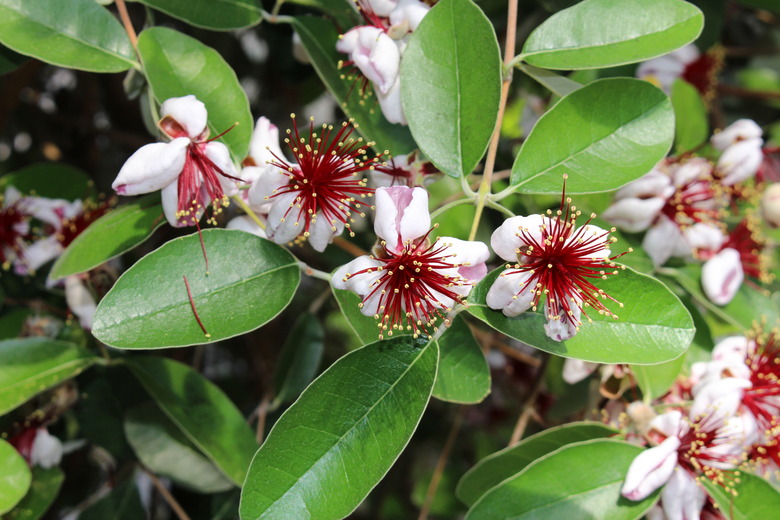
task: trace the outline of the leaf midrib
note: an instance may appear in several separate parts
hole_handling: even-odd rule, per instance
[[[88,365],[93,363],[97,360],[93,357],[79,357],[62,364],[57,365],[41,372],[37,372],[31,376],[26,377],[13,383],[4,385],[0,391],[0,395],[5,395],[9,394],[23,386],[28,385],[35,382],[35,380],[42,380],[49,376],[78,365]]]
[[[587,489],[580,492],[567,494],[564,498],[557,500],[553,500],[524,511],[522,515],[510,517],[506,520],[521,520],[533,512],[546,509],[557,504],[563,504],[569,502],[576,497],[594,492],[623,481],[623,477],[606,483],[599,486]]]

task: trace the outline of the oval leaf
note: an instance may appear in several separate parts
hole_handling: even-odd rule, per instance
[[[243,482],[251,458],[257,447],[254,436],[244,417],[226,395],[215,385],[189,367],[169,359],[149,356],[130,359],[127,365],[163,411],[181,430],[230,480],[239,485]]]
[[[577,422],[549,429],[527,438],[516,444],[495,453],[483,459],[467,472],[459,481],[456,491],[458,498],[470,506],[492,488],[521,471],[538,459],[568,444],[596,438],[610,437],[618,431],[602,423],[592,422]]]
[[[644,402],[648,403],[664,395],[672,386],[675,382],[685,362],[686,355],[682,355],[675,359],[664,363],[653,365],[631,365],[630,367],[638,386],[642,392]]]
[[[24,459],[11,444],[4,440],[0,439],[0,515],[10,510],[23,499],[30,487],[32,478],[29,466]]]
[[[255,0],[138,0],[142,3],[188,23],[194,26],[208,29],[221,30],[229,30],[242,28],[257,24],[261,19],[261,13],[259,2]]]
[[[740,482],[734,485],[735,494],[733,495],[722,487],[705,478],[700,479],[709,495],[713,498],[719,509],[731,520],[747,520],[775,518],[780,507],[780,492],[770,483],[758,476],[744,472],[740,472],[739,477]]]
[[[35,465],[32,469],[32,482],[29,491],[13,510],[3,517],[3,520],[37,520],[43,516],[55,500],[59,492],[64,480],[64,474],[58,467],[54,467],[47,469]]]
[[[96,312],[92,333],[102,341],[117,348],[143,349],[194,345],[231,337],[256,329],[274,317],[288,305],[300,281],[300,272],[295,258],[283,248],[267,240],[239,231],[219,229],[203,230],[203,239],[211,270],[207,274],[198,234],[172,240],[140,260],[122,275],[111,290],[100,303]],[[206,338],[194,314],[192,303],[210,336]],[[191,305],[183,276],[187,279],[192,295]]]
[[[55,262],[48,277],[53,280],[87,271],[132,249],[146,240],[158,228],[165,222],[159,194],[155,193],[111,211],[94,222],[85,230],[79,234]]]
[[[676,124],[675,137],[675,149],[679,155],[694,149],[706,141],[709,136],[708,116],[706,107],[702,97],[696,87],[681,79],[677,79],[673,84],[670,96],[674,111]]]
[[[157,101],[161,103],[169,98],[193,94],[206,105],[208,112],[208,125],[213,137],[234,127],[219,139],[228,146],[236,160],[241,160],[246,156],[253,127],[253,122],[247,97],[230,65],[213,49],[192,38],[172,29],[153,27],[142,32],[139,37],[138,48],[147,78]]]
[[[680,0],[587,0],[555,14],[532,32],[523,47],[522,58],[532,65],[553,69],[579,69],[602,68],[637,62],[666,54],[695,40],[702,31],[704,18],[700,10],[690,3]]]
[[[9,186],[13,186],[23,194],[58,199],[74,200],[87,198],[94,195],[94,189],[91,184],[90,178],[81,170],[64,164],[56,163],[40,163],[3,175],[0,179],[0,190],[4,191]]]
[[[468,175],[480,161],[486,150],[496,124],[501,86],[501,63],[498,44],[493,26],[481,10],[470,0],[441,0],[428,13],[410,39],[402,60],[400,73],[402,102],[413,135],[421,150],[441,171],[456,177]]]
[[[358,80],[346,77],[344,71],[339,69],[338,64],[347,56],[336,51],[339,34],[331,22],[325,19],[309,16],[293,17],[290,20],[320,78],[339,103],[344,112],[357,123],[357,131],[368,140],[374,142],[377,150],[389,150],[393,155],[406,154],[417,148],[407,127],[390,123],[385,119],[375,98],[363,99],[360,94]]]
[[[44,338],[26,338],[0,341],[0,415],[13,409],[43,391],[79,374],[99,359],[87,350],[70,343]]]
[[[515,476],[506,480],[485,494],[468,512],[465,520],[525,520],[545,518],[632,520],[639,518],[651,507],[657,498],[658,491],[639,502],[633,502],[621,497],[620,490],[631,462],[644,448],[620,441],[605,439],[597,439],[568,445],[536,461]]]
[[[437,341],[440,352],[440,357],[436,379],[433,390],[433,396],[444,401],[465,404],[473,404],[481,402],[490,392],[491,381],[490,372],[487,362],[480,346],[476,341],[465,319],[461,316],[456,316],[448,328]]]
[[[469,298],[469,312],[504,334],[544,351],[561,356],[599,363],[620,363],[655,364],[675,359],[685,352],[694,335],[695,330],[691,316],[679,300],[665,285],[651,277],[626,269],[606,280],[600,280],[593,282],[597,287],[623,304],[622,309],[613,303],[613,310],[620,318],[616,319],[591,312],[592,323],[585,320],[578,333],[571,339],[561,342],[553,341],[545,335],[544,326],[547,320],[543,313],[528,311],[515,317],[506,317],[501,311],[490,309],[484,301],[490,287],[504,268],[500,268],[488,274],[473,290]]]
[[[205,456],[200,453],[197,449],[167,416],[152,402],[134,407],[128,411],[125,418],[124,429],[127,439],[141,462],[155,473],[168,478],[182,486],[201,493],[217,493],[234,487]]]
[[[239,512],[242,520],[270,519],[279,520],[337,520],[349,515],[386,473],[405,447],[416,428],[428,402],[435,377],[438,352],[435,342],[428,343],[406,336],[374,343],[344,356],[323,373],[279,419],[253,460],[243,488]]]
[[[137,65],[129,38],[117,19],[93,0],[69,0],[65,2],[53,2],[49,0],[0,0],[0,42],[18,52],[57,66],[96,72],[120,72]]]
[[[274,377],[274,406],[293,401],[306,387],[314,379],[324,351],[324,337],[325,333],[318,319],[313,314],[304,314],[299,317],[286,339],[285,344],[279,356]]]
[[[590,83],[564,97],[539,119],[519,152],[512,169],[511,184],[524,193],[561,193],[562,174],[568,174],[567,193],[589,193],[614,190],[646,173],[667,154],[674,138],[674,116],[671,103],[663,92],[648,82],[629,78],[609,78]]]

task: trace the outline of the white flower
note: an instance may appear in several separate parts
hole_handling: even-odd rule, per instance
[[[97,305],[95,300],[92,294],[83,282],[80,277],[75,275],[66,277],[65,282],[65,296],[68,307],[72,313],[78,317],[81,327],[91,331],[94,316]]]
[[[685,71],[687,66],[699,59],[700,53],[697,47],[693,44],[689,44],[666,55],[643,62],[637,68],[636,75],[639,79],[643,79],[655,84],[662,88],[665,92],[669,93],[672,85],[676,79],[682,77]]]
[[[754,176],[763,162],[764,157],[762,149],[763,140],[759,138],[753,138],[739,141],[729,146],[724,150],[719,159],[717,165],[717,171],[722,177],[721,181],[723,185],[730,186],[746,180]]]
[[[373,83],[379,93],[387,94],[398,78],[401,56],[398,46],[394,40],[387,35],[385,31],[376,27],[366,26],[361,26],[350,30],[341,36],[337,44],[337,51],[350,55],[352,63],[361,71],[363,75]]]
[[[63,447],[61,441],[56,437],[49,434],[46,428],[38,428],[32,446],[30,454],[30,464],[37,465],[45,469],[51,468],[59,464],[61,460],[63,452]]]
[[[193,96],[167,99],[161,106],[160,128],[172,140],[167,143],[156,143],[143,146],[125,162],[112,186],[119,195],[133,195],[161,190],[163,209],[167,219],[172,226],[179,227],[197,224],[207,205],[212,205],[216,215],[229,203],[228,197],[238,192],[236,183],[241,181],[236,171],[228,150],[224,144],[208,140],[207,113],[205,105]]]
[[[731,248],[725,248],[703,264],[702,272],[702,286],[707,297],[714,303],[718,305],[725,305],[731,301],[744,280],[744,275],[739,252]]]
[[[435,241],[428,240],[431,232],[427,193],[423,188],[396,187],[380,188],[376,191],[376,208],[375,231],[381,240],[372,256],[361,256],[338,269],[334,274],[332,283],[335,288],[354,291],[362,298],[361,311],[364,315],[377,317],[381,339],[385,331],[389,336],[395,331],[408,330],[417,335],[436,328],[435,323],[440,317],[448,324],[446,316],[456,304],[463,303],[473,284],[482,279],[488,271],[485,263],[490,253],[482,242],[465,241],[450,237],[438,237]]]
[[[710,140],[713,146],[717,149],[723,151],[740,141],[749,140],[761,137],[763,133],[762,129],[753,121],[749,119],[740,119],[719,132],[715,133]]]

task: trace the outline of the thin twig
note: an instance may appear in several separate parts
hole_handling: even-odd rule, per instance
[[[140,60],[140,55],[138,51],[138,39],[129,16],[126,5],[124,0],[114,0],[121,20],[136,54]]]
[[[460,406],[456,414],[447,439],[438,460],[433,474],[419,515],[417,520],[426,520],[428,516],[434,498],[451,451],[463,422],[463,418],[465,413],[465,406]]]
[[[141,464],[141,469],[147,474],[157,490],[172,510],[180,520],[191,520],[187,514],[165,486],[153,472]]]
[[[335,237],[332,243],[343,250],[351,254],[356,257],[367,255],[369,253],[358,246],[348,241],[342,237]]]
[[[266,229],[266,225],[248,205],[239,194],[233,196],[233,199],[242,209],[260,228],[264,230]]]
[[[542,360],[522,352],[501,341],[494,332],[486,332],[479,329],[470,324],[471,329],[474,335],[478,337],[480,343],[489,348],[496,348],[505,355],[525,364],[535,367],[540,367]]]
[[[519,442],[523,435],[530,419],[535,413],[534,407],[544,379],[547,363],[550,356],[545,353],[541,363],[533,380],[531,390],[525,401],[521,412],[509,442],[508,446],[512,446]]]
[[[298,261],[298,265],[301,270],[305,274],[314,278],[317,278],[325,281],[330,282],[332,277],[330,273],[329,273],[312,268],[302,261]]]
[[[737,97],[772,100],[770,99],[780,99],[780,91],[763,91],[747,89],[731,85],[719,84],[717,87],[718,94],[723,95]]]
[[[272,392],[270,391],[265,392],[262,399],[257,408],[257,415],[258,417],[256,429],[256,438],[258,445],[262,444],[264,439],[265,423],[266,423],[267,413],[269,409],[269,405],[272,399]]]

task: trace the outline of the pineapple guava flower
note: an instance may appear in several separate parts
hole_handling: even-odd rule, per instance
[[[143,146],[126,161],[112,185],[119,195],[134,195],[161,190],[163,210],[168,221],[172,226],[179,227],[197,225],[207,206],[211,205],[215,216],[229,203],[228,197],[238,193],[236,182],[242,182],[236,171],[228,149],[224,144],[215,141],[219,136],[208,139],[207,112],[205,105],[192,95],[168,99],[160,107],[162,118],[158,124],[160,128],[171,141],[166,143],[154,143]]]
[[[641,63],[636,70],[636,77],[646,80],[656,85],[669,94],[675,79],[682,79],[697,88],[707,102],[716,95],[717,76],[723,66],[724,53],[721,47],[715,47],[702,54],[695,44],[689,44],[668,54]]]
[[[46,427],[30,427],[8,440],[14,446],[21,456],[26,459],[31,466],[39,466],[45,469],[52,468],[60,463],[63,453],[63,446],[61,441],[56,437],[50,434]]]
[[[583,307],[590,306],[599,313],[618,318],[600,301],[606,299],[615,300],[593,285],[590,280],[617,274],[618,270],[614,260],[622,255],[611,256],[610,245],[615,241],[610,232],[590,224],[590,220],[578,227],[576,221],[581,214],[566,196],[564,191],[559,209],[554,215],[550,210],[544,215],[519,216],[508,219],[492,234],[491,244],[495,252],[509,263],[488,292],[486,302],[489,307],[503,312],[508,317],[516,316],[530,309],[535,311],[545,296],[544,312],[548,320],[545,329],[547,336],[556,341],[563,341],[574,336],[582,323],[582,314],[589,318]]]
[[[416,336],[436,328],[435,323],[441,318],[448,324],[447,314],[457,305],[464,302],[473,285],[484,277],[487,272],[485,262],[490,254],[487,246],[481,242],[465,241],[450,237],[429,238],[432,231],[430,215],[428,211],[428,194],[423,188],[396,187],[380,188],[376,191],[376,210],[375,231],[380,240],[372,255],[359,257],[338,269],[334,274],[332,281],[334,288],[354,291],[362,298],[361,313],[378,318],[379,336],[392,335],[394,331],[411,331]]]
[[[315,250],[322,252],[333,238],[349,227],[354,213],[364,216],[363,208],[371,205],[357,198],[371,197],[373,190],[365,186],[367,182],[360,174],[375,167],[380,162],[379,155],[369,160],[366,149],[375,143],[364,143],[362,138],[352,136],[355,126],[345,121],[335,132],[332,125],[323,125],[319,134],[315,130],[313,121],[310,122],[308,139],[301,137],[293,114],[294,131],[288,130],[285,142],[297,161],[290,163],[282,155],[269,147],[268,151],[272,158],[266,167],[261,170],[249,191],[248,201],[253,208],[270,202],[266,233],[269,239],[281,244],[287,243],[300,236],[307,238]]]
[[[9,186],[0,200],[1,204],[0,209],[0,262],[4,269],[9,269],[12,264],[19,265],[25,260],[28,241],[32,238],[30,226],[30,215],[27,201],[16,188]]]
[[[406,155],[398,155],[393,157],[386,162],[380,165],[376,165],[375,169],[370,172],[371,179],[376,187],[407,186],[411,188],[419,186],[425,187],[442,174],[428,161],[418,157],[418,153],[416,151]]]

